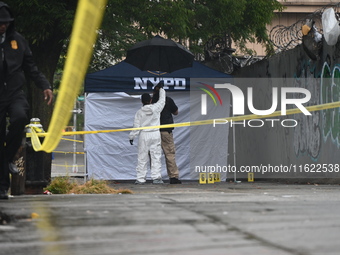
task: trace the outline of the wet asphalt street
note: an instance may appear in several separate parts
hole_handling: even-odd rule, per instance
[[[298,255],[313,254],[340,254],[340,222],[339,218],[340,206],[340,185],[309,185],[262,183],[219,183],[202,185],[193,182],[180,185],[136,185],[129,183],[113,184],[113,188],[130,188],[135,194],[95,195],[23,195],[0,201],[0,254],[30,255],[71,254],[88,255],[101,254],[232,254],[273,254],[277,255],[292,254]]]

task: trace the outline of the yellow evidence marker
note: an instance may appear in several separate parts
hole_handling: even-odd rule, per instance
[[[254,173],[248,173],[248,182],[254,182]]]
[[[208,183],[214,183],[214,174],[212,173],[208,173]]]
[[[206,173],[199,173],[199,183],[202,184],[206,184],[207,182]]]

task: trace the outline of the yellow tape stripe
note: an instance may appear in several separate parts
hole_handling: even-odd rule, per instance
[[[61,138],[61,140],[69,141],[82,143],[84,142],[80,140],[69,139],[65,138]]]
[[[42,146],[35,131],[32,131],[32,144],[35,151],[41,151],[52,152],[57,146],[62,136],[62,131],[67,124],[71,116],[71,110],[77,95],[78,94],[90,60],[97,34],[96,32],[101,22],[107,0],[80,0],[77,9],[69,48],[62,79],[60,89],[48,131]]]
[[[63,135],[67,136],[68,135],[95,134],[104,133],[119,132],[137,130],[151,129],[160,128],[183,127],[188,126],[192,126],[203,125],[214,124],[216,121],[216,119],[210,119],[206,120],[190,122],[187,122],[171,124],[155,126],[132,128],[109,130],[85,131],[64,132]],[[277,111],[269,115],[255,115],[253,114],[249,115],[245,115],[233,117],[219,118],[217,119],[219,120],[234,121],[232,122],[247,120],[255,119],[270,118],[274,117],[281,116],[281,111]],[[336,108],[340,107],[340,101],[337,102],[329,103],[312,106],[306,107],[307,110],[311,112],[316,111],[328,109]],[[290,109],[286,111],[286,115],[298,114],[302,113],[300,109],[294,108],[295,109]],[[46,133],[39,133],[38,136],[42,137],[46,136]]]

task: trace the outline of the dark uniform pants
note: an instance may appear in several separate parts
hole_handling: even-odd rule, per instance
[[[16,154],[21,144],[22,140],[23,132],[26,124],[28,124],[28,115],[29,105],[27,101],[26,97],[23,91],[21,91],[10,99],[11,100],[4,98],[0,99],[0,166],[0,191],[7,191],[10,185],[8,166],[8,162],[12,162]],[[7,124],[6,117],[9,117],[9,125],[7,129]],[[6,135],[6,130],[8,131]]]

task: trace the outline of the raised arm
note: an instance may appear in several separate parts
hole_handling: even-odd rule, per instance
[[[163,109],[165,104],[165,100],[166,94],[164,89],[162,88],[160,88],[159,91],[159,100],[153,105],[154,107],[154,111],[160,113]]]

